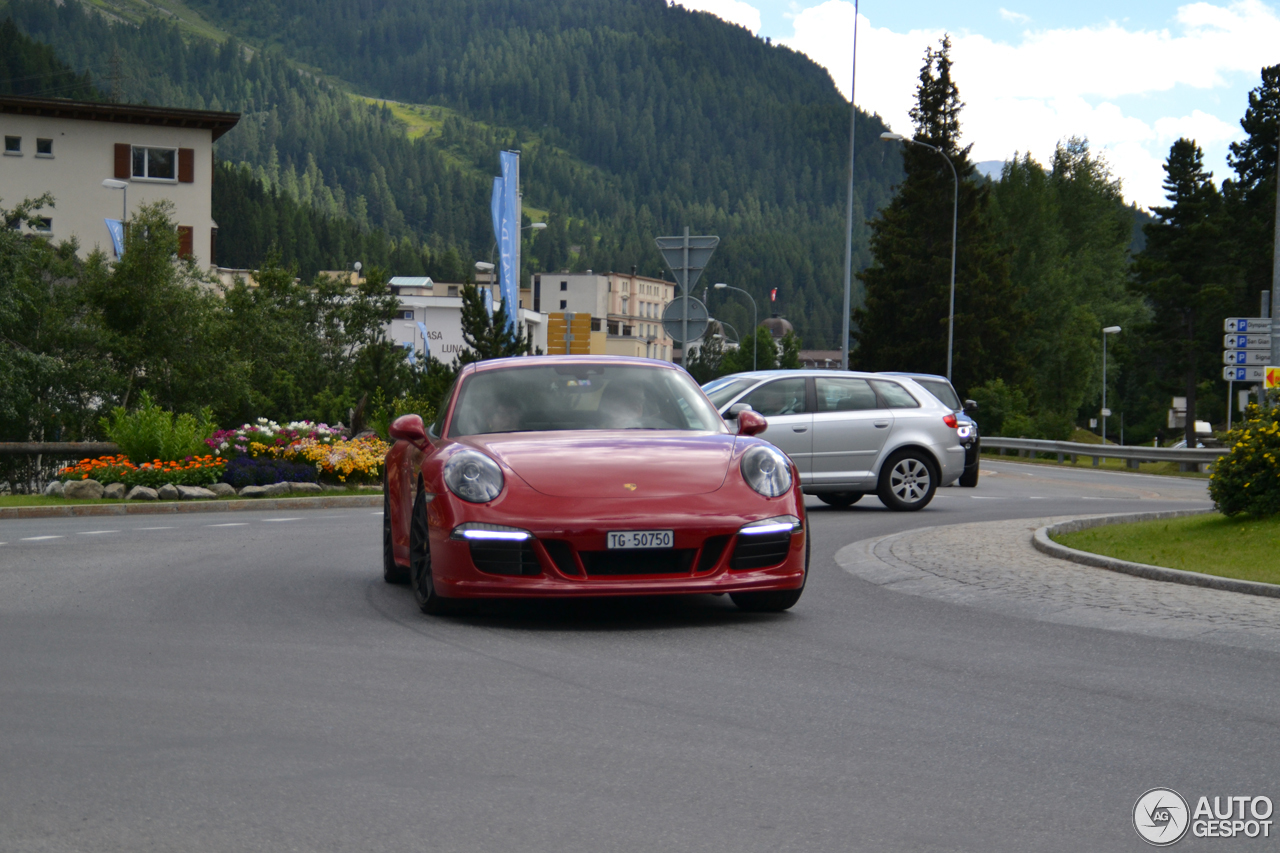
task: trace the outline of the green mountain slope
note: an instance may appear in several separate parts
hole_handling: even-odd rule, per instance
[[[526,245],[527,271],[568,268],[664,270],[651,238],[689,226],[697,233],[718,233],[723,243],[704,277],[745,287],[760,300],[779,287],[779,304],[810,347],[838,345],[848,109],[823,69],[788,49],[767,45],[741,28],[655,0],[391,0],[373,5],[329,0],[189,0],[170,15],[145,18],[131,0],[97,0],[112,14],[88,13],[77,1],[10,0],[4,6],[22,30],[52,45],[69,64],[101,78],[119,56],[128,100],[243,111],[241,126],[220,141],[217,152],[307,205],[442,251],[451,245],[473,259],[489,254],[488,187],[501,148],[521,148],[523,189],[528,207],[545,211],[551,226]],[[883,126],[878,118],[859,116],[858,211],[866,218],[887,201],[901,173],[900,157],[874,143]],[[385,107],[352,98],[323,80],[337,80],[366,98],[390,98],[442,119],[416,125],[399,105]],[[750,307],[716,295],[710,308],[739,328],[749,325]],[[869,261],[861,222],[855,232],[855,264]]]

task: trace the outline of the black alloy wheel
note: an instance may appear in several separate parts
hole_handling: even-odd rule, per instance
[[[389,584],[403,585],[409,583],[409,570],[395,562],[394,555],[392,521],[388,480],[384,474],[384,503],[382,529],[383,533],[383,565],[384,581]]]
[[[799,600],[805,589],[809,573],[811,542],[809,527],[805,524],[805,564],[804,579],[800,588],[791,590],[729,593],[730,598],[739,609],[746,612],[782,612],[794,606]]]
[[[451,603],[435,593],[432,572],[432,563],[429,542],[425,493],[420,486],[414,503],[410,528],[410,552],[409,581],[415,600],[423,614],[438,615],[452,611]]]
[[[819,500],[828,505],[835,508],[846,508],[856,503],[863,497],[865,493],[859,492],[839,492],[835,493],[816,494],[816,496]]]
[[[897,452],[885,462],[881,471],[877,495],[889,509],[897,511],[917,511],[928,505],[936,492],[938,479],[931,459],[921,451],[909,449]]]

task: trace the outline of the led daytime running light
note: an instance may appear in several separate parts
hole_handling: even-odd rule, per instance
[[[469,522],[458,526],[451,534],[451,538],[473,541],[526,541],[532,538],[532,534],[527,531],[516,528],[475,522]]]
[[[787,515],[753,522],[740,529],[739,534],[744,535],[758,535],[783,532],[792,532],[799,529],[801,523],[797,517]]]

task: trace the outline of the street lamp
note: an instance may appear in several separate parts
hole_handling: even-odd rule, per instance
[[[1103,445],[1106,441],[1106,420],[1109,413],[1106,401],[1107,383],[1106,379],[1107,369],[1107,336],[1118,333],[1122,330],[1120,326],[1110,326],[1102,328],[1103,360],[1102,407],[1101,412],[1102,434]]]
[[[856,82],[856,44],[858,9],[858,0],[854,0],[853,52],[852,61],[850,101],[851,110],[850,131],[850,162],[847,199],[847,225],[846,234],[842,330],[843,334],[841,350],[841,369],[847,371],[849,367],[849,355],[851,296],[854,181],[855,151],[856,106],[855,94]]]
[[[103,187],[113,189],[119,189],[123,191],[122,217],[121,222],[123,223],[127,217],[127,192],[128,182],[115,179],[105,179],[101,182]]]
[[[718,290],[725,289],[735,290],[748,296],[752,303],[753,307],[753,371],[757,370],[758,358],[758,341],[756,337],[756,332],[758,328],[758,316],[756,303],[750,293],[742,289],[722,283],[716,283],[713,288]]]
[[[881,133],[880,139],[890,141],[900,141],[910,144],[921,145],[934,151],[944,158],[952,172],[955,183],[953,206],[953,225],[950,282],[950,296],[948,330],[947,364],[946,373],[948,380],[952,380],[952,361],[954,330],[955,279],[956,265],[956,235],[958,220],[958,175],[953,164],[948,156],[936,146],[892,132]]]

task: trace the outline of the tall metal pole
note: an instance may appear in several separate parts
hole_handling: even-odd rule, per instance
[[[854,199],[855,132],[856,124],[856,103],[855,96],[856,74],[856,43],[858,8],[858,0],[855,0],[855,14],[853,34],[853,56],[850,99],[851,112],[850,127],[850,159],[847,202],[847,229],[846,233],[842,331],[843,335],[841,349],[841,369],[847,371],[849,367],[849,357],[851,294],[852,242]]]
[[[1107,333],[1104,331],[1102,335],[1103,350],[1102,375],[1103,380],[1102,387],[1102,406],[1101,417],[1102,431],[1101,435],[1103,444],[1105,445],[1106,439],[1107,403],[1106,397],[1107,387],[1106,375],[1107,373]]]
[[[954,333],[956,257],[957,251],[958,203],[958,175],[950,159],[939,149],[935,149],[942,154],[951,168],[955,182],[953,201],[953,221],[951,255],[948,333],[947,367],[946,374],[948,381],[952,380],[953,345]]]
[[[686,224],[683,230],[682,292],[684,297],[682,301],[683,308],[682,325],[682,365],[687,370],[688,353],[689,347],[688,324],[689,298],[689,228]]]

